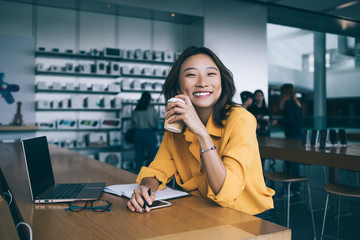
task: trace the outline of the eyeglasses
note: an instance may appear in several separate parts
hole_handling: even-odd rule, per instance
[[[69,210],[73,212],[79,212],[83,210],[84,209],[91,209],[96,212],[99,212],[112,211],[111,206],[112,208],[112,203],[108,201],[104,200],[95,200],[91,201],[76,201],[68,203],[69,207],[64,210]]]

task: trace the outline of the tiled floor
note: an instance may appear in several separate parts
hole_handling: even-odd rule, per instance
[[[295,240],[314,239],[310,212],[308,209],[308,197],[305,185],[301,187],[300,195],[296,195],[290,200],[293,202],[304,202],[302,203],[294,204],[291,206],[290,227],[292,230],[292,239]],[[323,167],[317,166],[301,165],[301,174],[310,178],[311,180],[311,191],[314,213],[316,232],[316,238],[320,239],[326,196],[326,194],[322,187],[325,183]],[[360,214],[360,199],[342,198],[341,205],[341,214],[351,213],[347,216],[340,217],[340,239],[347,239],[351,240],[356,239],[360,239],[360,230],[359,226]],[[327,217],[325,229],[325,234],[336,237],[338,227],[337,226],[337,218],[338,200],[334,195],[330,195],[330,206]],[[281,197],[282,187],[280,183],[275,184],[276,196],[275,207],[277,210],[282,225],[286,226],[286,209],[284,209],[285,203],[284,198]],[[354,185],[358,184],[360,177],[360,173],[358,174],[347,171],[341,171],[339,182],[345,184]],[[276,167],[278,168],[282,165],[281,161],[276,161]],[[323,238],[327,240],[332,238]]]

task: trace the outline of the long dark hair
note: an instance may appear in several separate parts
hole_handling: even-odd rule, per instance
[[[280,109],[283,110],[285,106],[286,101],[290,99],[293,99],[300,108],[301,106],[301,105],[299,101],[296,97],[294,87],[292,84],[288,83],[284,84],[283,84],[280,89],[281,100],[280,101]]]
[[[224,125],[223,121],[227,119],[229,113],[232,107],[237,105],[232,99],[236,91],[234,81],[231,72],[225,66],[217,56],[209,49],[205,47],[199,47],[191,46],[184,50],[184,51],[175,62],[172,67],[167,77],[163,86],[162,94],[164,94],[166,101],[180,92],[179,83],[179,76],[181,67],[184,61],[188,58],[194,55],[200,54],[204,54],[212,58],[219,70],[221,75],[221,81],[222,91],[220,96],[218,100],[214,106],[213,113],[213,119],[214,123],[218,126],[223,127]]]
[[[141,96],[141,97],[138,102],[136,106],[135,111],[146,110],[148,107],[151,101],[151,94],[149,92],[145,91],[144,91]]]
[[[262,109],[267,107],[266,106],[265,98],[264,94],[262,90],[259,89],[255,91],[253,95],[254,96],[254,101],[257,101],[255,99],[256,99],[255,95],[258,93],[261,93],[263,97],[262,106],[261,107]],[[257,104],[255,103],[253,102],[253,104]]]

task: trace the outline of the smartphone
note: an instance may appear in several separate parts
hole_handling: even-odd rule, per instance
[[[337,138],[336,131],[335,129],[330,129],[329,134],[329,138],[332,145],[336,145],[338,140]]]
[[[347,144],[346,134],[345,129],[339,129],[339,135],[340,143],[342,146],[346,146]]]
[[[322,129],[320,130],[320,134],[319,147],[321,148],[325,148],[327,147],[328,135],[328,130],[326,129]]]
[[[316,146],[318,143],[318,137],[319,131],[317,129],[313,129],[311,133],[310,145],[312,146]]]
[[[149,205],[150,210],[161,208],[166,207],[168,207],[172,205],[171,203],[163,200],[157,200],[159,201],[154,201],[150,207]]]

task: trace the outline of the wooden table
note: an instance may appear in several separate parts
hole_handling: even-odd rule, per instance
[[[127,199],[104,193],[100,197],[113,203],[112,212],[97,213],[90,210],[86,210],[77,213],[65,211],[67,204],[32,204],[25,169],[23,156],[20,143],[2,143],[0,147],[0,165],[13,193],[21,213],[25,221],[30,224],[33,230],[34,239],[208,239],[291,239],[291,230],[232,209],[220,207],[214,203],[198,197],[193,196],[172,200],[173,206],[166,208],[154,210],[149,213],[133,213],[127,210],[126,205]],[[57,182],[82,182],[105,181],[107,185],[123,183],[131,183],[135,181],[136,175],[70,151],[54,146],[50,146],[52,160],[55,177]]]
[[[334,168],[338,168],[357,171],[360,171],[360,143],[349,143],[347,147],[331,147],[327,149],[321,149],[313,147],[307,147],[301,144],[301,141],[296,139],[273,138],[267,137],[258,137],[260,153],[261,157],[265,158],[276,159],[300,163],[331,167],[333,171],[330,171],[330,181],[335,182],[337,177]]]

